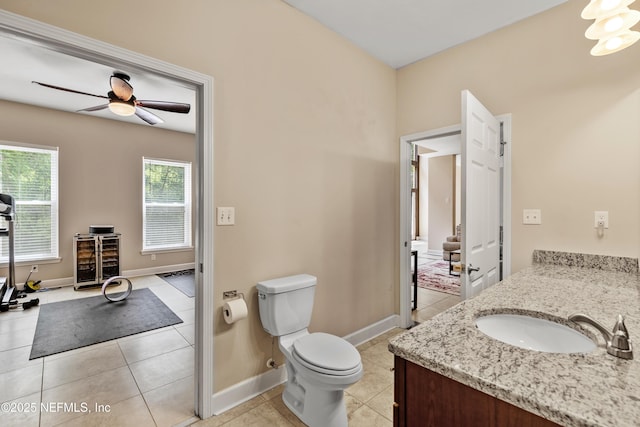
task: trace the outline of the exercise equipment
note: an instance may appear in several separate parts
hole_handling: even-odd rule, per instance
[[[102,293],[105,298],[110,302],[117,302],[125,300],[132,292],[132,282],[127,278],[123,276],[114,276],[105,281],[102,286]],[[111,294],[108,294],[107,291],[108,286],[115,284],[119,284],[119,281],[126,281],[128,284],[127,290],[123,292]]]
[[[11,309],[22,307],[24,310],[39,304],[38,298],[20,303],[17,299],[27,295],[18,291],[15,285],[15,271],[14,248],[14,229],[15,203],[14,199],[11,195],[0,193],[0,216],[6,220],[7,224],[7,228],[0,228],[0,236],[4,236],[8,237],[9,262],[8,269],[8,277],[0,277],[0,312],[5,312]]]
[[[33,267],[30,271],[24,284],[24,292],[27,293],[31,293],[40,290],[40,286],[41,280],[35,281],[30,280],[31,275],[34,271]]]

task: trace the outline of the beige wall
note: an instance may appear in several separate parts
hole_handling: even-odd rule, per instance
[[[428,160],[429,181],[428,194],[429,199],[428,208],[429,212],[428,233],[428,245],[430,250],[442,250],[442,244],[446,239],[447,236],[453,235],[454,206],[455,196],[454,190],[455,168],[455,156],[440,156],[422,160]]]
[[[579,18],[584,2],[571,1],[549,11],[404,68],[398,71],[398,136],[460,123],[460,91],[469,88],[494,114],[513,113],[512,167],[513,272],[530,264],[533,249],[548,249],[636,257],[640,256],[640,138],[640,44],[604,58],[588,55],[593,43],[582,36],[589,23]],[[598,238],[594,226],[594,210],[609,210],[610,226],[603,238]],[[523,226],[521,222],[523,208],[538,208],[542,210],[542,226]]]
[[[640,233],[637,221],[640,213],[639,75],[640,50],[637,46],[605,58],[589,57],[590,42],[581,35],[589,24],[578,17],[582,4],[573,2],[395,72],[278,0],[221,0],[189,2],[189,6],[166,0],[91,2],[78,0],[0,0],[0,7],[215,77],[215,205],[236,207],[236,227],[216,227],[215,248],[215,268],[216,298],[211,307],[216,311],[215,354],[215,385],[218,390],[265,371],[265,360],[271,356],[271,339],[260,327],[255,292],[256,281],[303,271],[319,277],[311,329],[344,335],[390,315],[397,310],[398,136],[460,123],[460,90],[469,89],[496,114],[513,112],[513,270],[528,265],[533,248],[638,256]],[[245,293],[251,318],[229,327],[221,321],[221,292],[232,288]],[[598,239],[592,226],[594,209],[610,211],[610,227],[604,239]],[[523,208],[542,208],[544,224],[525,227],[518,222]]]
[[[346,335],[394,313],[397,302],[396,232],[397,212],[396,72],[363,52],[332,32],[278,0],[228,0],[181,2],[162,0],[88,2],[81,0],[42,1],[0,0],[2,8],[213,76],[215,80],[214,106],[215,116],[215,205],[236,207],[236,226],[215,228],[215,260],[204,260],[215,267],[215,300],[210,308],[215,311],[215,388],[219,390],[267,370],[264,364],[271,355],[271,338],[263,331],[259,321],[255,285],[260,280],[302,272],[316,275],[319,280],[310,330]],[[249,319],[227,327],[221,318],[222,291],[234,289],[244,293],[249,304]]]
[[[131,270],[159,267],[194,262],[194,250],[186,252],[158,253],[155,261],[151,260],[150,255],[141,256],[142,244],[142,156],[195,162],[195,138],[192,134],[156,129],[149,126],[140,126],[4,101],[0,101],[0,140],[44,146],[59,147],[59,219],[60,253],[61,263],[40,263],[38,272],[31,277],[38,280],[69,278],[73,276],[73,237],[75,233],[87,233],[90,224],[112,224],[121,235],[121,270]],[[29,266],[18,266],[16,270],[16,283],[23,283],[29,271]]]

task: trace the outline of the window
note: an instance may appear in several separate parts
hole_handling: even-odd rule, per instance
[[[0,192],[13,196],[15,203],[14,232],[14,257],[16,262],[58,258],[58,148],[41,148],[4,144],[0,144]],[[8,262],[9,252],[8,238],[0,238],[0,262]],[[6,227],[6,221],[0,220],[1,226]]]
[[[191,163],[143,158],[143,251],[166,250],[185,248],[191,248],[191,225],[192,210],[191,193]]]

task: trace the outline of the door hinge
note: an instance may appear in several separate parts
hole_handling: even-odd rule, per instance
[[[507,143],[504,139],[504,122],[500,122],[500,157],[503,157],[504,155],[504,147]]]

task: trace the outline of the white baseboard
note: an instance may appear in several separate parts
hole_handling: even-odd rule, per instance
[[[355,346],[357,346],[374,338],[394,328],[399,327],[400,323],[400,316],[396,314],[390,316],[343,337],[346,340]]]
[[[195,268],[195,262],[187,263],[171,265],[167,265],[149,268],[122,271],[121,275],[128,278],[167,273],[169,272],[186,270]],[[48,279],[43,280],[40,284],[40,288],[47,288],[52,289],[69,286],[73,286],[74,281],[74,277],[64,277],[66,278]],[[24,288],[24,283],[19,283],[15,285],[20,290]]]
[[[41,289],[47,288],[51,289],[55,289],[68,286],[73,286],[74,277],[66,277],[68,278],[49,279],[43,280],[39,285]],[[16,284],[16,288],[20,289],[24,289],[24,283],[19,283],[21,284]]]
[[[195,269],[195,262],[190,262],[192,263],[187,263],[171,265],[167,265],[147,268],[132,270],[126,270],[121,272],[121,275],[129,278],[131,277],[135,277],[151,275],[166,273],[175,271],[179,271],[191,269]]]
[[[249,378],[219,392],[215,393],[212,397],[212,411],[214,415],[218,415],[275,387],[286,381],[286,370],[284,364],[279,367],[268,371],[262,374]]]
[[[247,379],[217,393],[212,396],[212,406],[214,415],[218,415],[279,385],[286,381],[286,370],[283,364],[278,368]],[[386,332],[399,326],[400,316],[395,314],[388,317],[348,335],[343,338],[355,346],[359,345]]]

